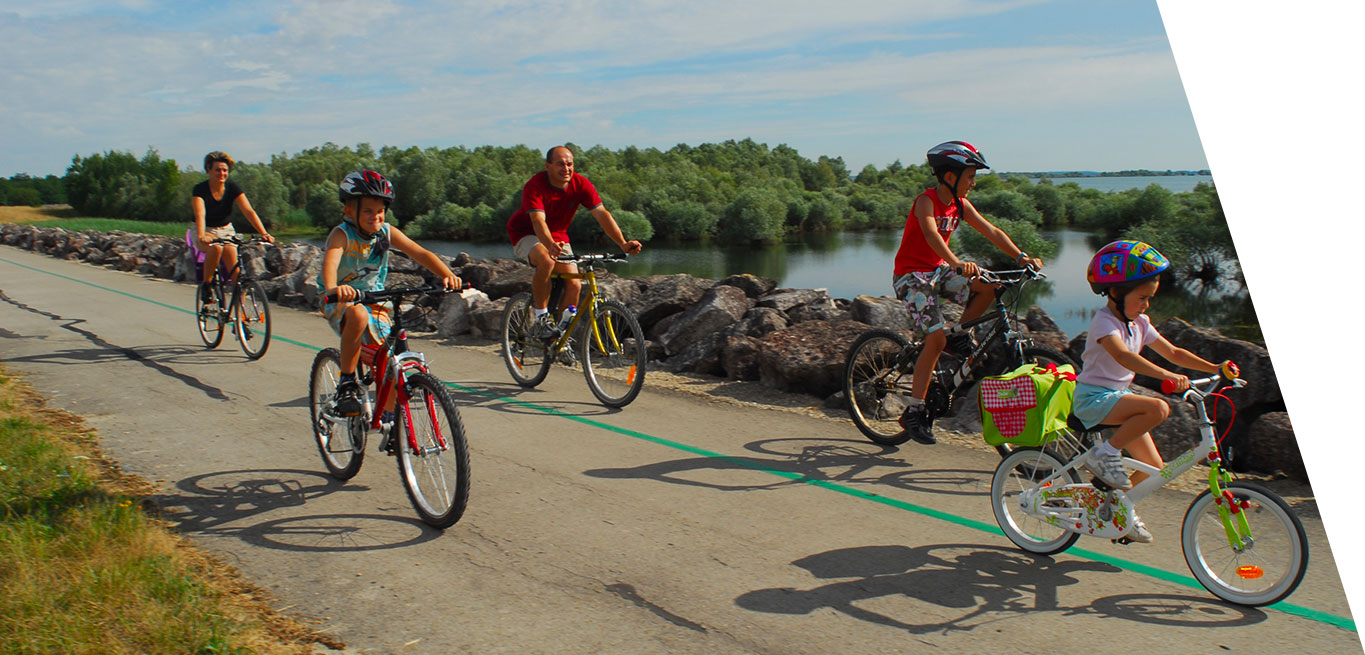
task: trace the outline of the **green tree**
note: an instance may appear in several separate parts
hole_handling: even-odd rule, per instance
[[[740,193],[727,208],[723,217],[718,226],[718,237],[736,243],[779,243],[784,235],[784,229],[787,206],[776,193],[766,189],[749,189]]]
[[[275,220],[283,216],[290,208],[283,178],[273,169],[265,164],[238,163],[232,168],[230,179],[236,181],[248,198],[253,208],[268,228],[273,227]]]
[[[342,221],[344,217],[342,204],[339,198],[339,185],[335,182],[328,180],[313,184],[307,196],[305,209],[314,226],[326,228],[334,227]]]

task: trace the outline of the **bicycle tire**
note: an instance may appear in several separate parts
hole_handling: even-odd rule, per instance
[[[211,299],[208,303],[204,302],[201,293],[201,285],[195,285],[195,306],[196,326],[202,341],[208,349],[214,349],[222,342],[224,335],[224,327],[218,301],[221,291],[216,284],[208,284],[211,291]]]
[[[309,399],[310,417],[314,439],[325,466],[331,476],[339,480],[348,480],[358,473],[363,462],[365,441],[365,428],[362,417],[353,417],[341,423],[328,420],[324,414],[331,406],[340,375],[340,352],[335,348],[325,348],[315,356],[310,370]],[[340,443],[337,438],[345,436],[346,440]]]
[[[1191,502],[1182,523],[1181,545],[1188,566],[1199,583],[1220,599],[1240,605],[1261,606],[1281,601],[1295,591],[1305,575],[1309,559],[1308,540],[1302,522],[1282,498],[1259,484],[1237,481],[1227,485],[1226,490],[1239,501],[1246,501],[1249,506],[1242,510],[1252,530],[1253,545],[1239,553],[1233,550],[1218,513],[1218,501],[1207,488]]]
[[[1046,520],[1027,514],[1018,503],[1018,496],[1042,479],[1065,467],[1059,456],[1051,448],[1020,448],[1014,450],[999,463],[992,477],[991,490],[992,511],[1004,535],[1019,548],[1036,555],[1051,555],[1069,549],[1079,538],[1079,534],[1053,525]],[[1064,476],[1072,483],[1081,483],[1080,477],[1075,470],[1068,470]]]
[[[503,312],[501,335],[503,360],[514,381],[524,387],[535,387],[546,378],[553,360],[544,341],[533,338],[530,333],[534,320],[531,305],[531,293],[523,292],[512,296],[508,301]]]
[[[592,310],[591,322],[583,322],[578,337],[578,349],[585,379],[590,390],[603,405],[614,408],[621,408],[632,402],[641,393],[646,372],[646,341],[641,327],[635,315],[622,303],[612,300],[599,302]]]
[[[466,434],[457,408],[446,387],[431,374],[419,372],[408,377],[404,384],[409,397],[397,420],[402,429],[394,431],[399,441],[394,445],[397,452],[399,475],[412,505],[423,522],[437,529],[447,528],[460,520],[467,505],[470,484],[469,471],[470,466]]]
[[[911,435],[899,425],[899,418],[904,408],[903,403],[887,401],[898,397],[897,390],[909,397],[912,373],[894,370],[902,350],[913,347],[910,341],[895,331],[875,328],[860,335],[851,346],[844,367],[844,391],[850,416],[862,434],[875,443],[886,446],[898,446],[909,440]]]
[[[257,360],[264,355],[270,343],[271,335],[271,321],[269,305],[264,287],[257,281],[242,282],[235,297],[233,318],[236,324],[237,338],[243,351],[250,360]]]

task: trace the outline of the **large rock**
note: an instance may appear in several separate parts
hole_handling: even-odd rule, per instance
[[[484,295],[480,292],[472,290],[460,293],[450,293],[443,296],[435,315],[436,337],[441,338],[449,338],[470,332],[472,324],[470,303],[464,294],[471,293],[471,300],[474,294]]]
[[[469,332],[472,337],[488,339],[501,339],[502,319],[508,299],[503,297],[483,302],[474,303],[469,313]]]
[[[832,306],[833,302],[826,289],[778,289],[764,295],[757,300],[757,306],[773,308],[788,313],[795,307],[806,305],[822,304]]]
[[[704,293],[716,283],[711,280],[701,279],[685,274],[645,276],[636,280],[644,287],[641,296],[626,304],[636,315],[643,329],[647,332],[656,322],[669,315],[681,312],[700,300]]]
[[[772,308],[762,307],[754,307],[748,311],[742,319],[727,329],[728,334],[760,338],[772,332],[788,327],[791,323],[787,316],[780,311]]]
[[[707,335],[716,333],[743,317],[748,311],[752,302],[742,290],[733,286],[717,285],[707,290],[698,302],[680,314],[673,322],[661,340],[667,354],[671,355],[680,351],[685,347]]]
[[[782,390],[800,392],[824,398],[838,391],[842,386],[841,380],[848,349],[854,339],[866,329],[866,325],[852,321],[809,321],[770,333],[761,340],[761,351],[759,355],[760,381],[765,385]]]
[[[736,287],[742,290],[750,298],[758,298],[776,288],[777,281],[771,278],[761,277],[746,273],[730,275],[722,280],[717,284]]]
[[[756,381],[760,379],[760,368],[758,360],[761,348],[761,343],[757,338],[741,335],[727,335],[721,351],[721,366],[726,377],[731,380]]]
[[[509,297],[522,292],[530,292],[532,288],[532,277],[534,273],[534,269],[528,266],[496,271],[492,277],[480,284],[475,284],[471,279],[471,283],[492,298]],[[462,270],[470,268],[466,266]]]
[[[1065,352],[1069,345],[1067,336],[1041,307],[1035,305],[1030,307],[1025,317],[1020,320],[1028,330],[1028,335],[1035,343]]]
[[[1239,407],[1255,405],[1276,405],[1283,408],[1283,400],[1279,390],[1278,381],[1267,350],[1263,347],[1246,341],[1224,337],[1215,330],[1195,327],[1178,318],[1172,318],[1161,323],[1157,330],[1172,344],[1190,351],[1211,362],[1218,363],[1228,359],[1234,361],[1241,370],[1241,377],[1249,383],[1246,387],[1228,393]],[[1148,356],[1159,363],[1165,363],[1159,356],[1148,351]],[[1202,377],[1207,374],[1191,372],[1191,377]]]
[[[860,295],[852,300],[849,310],[851,319],[873,326],[895,330],[907,330],[911,327],[906,309],[903,302],[894,298]]]
[[[720,376],[725,374],[721,359],[722,350],[726,343],[726,337],[718,332],[710,332],[698,340],[691,343],[676,354],[664,360],[663,367],[667,370]]]
[[[1298,480],[1307,481],[1308,475],[1287,412],[1268,412],[1253,422],[1248,431],[1244,447],[1236,449],[1233,454],[1236,466],[1264,472],[1282,472]]]
[[[489,286],[490,281],[502,275],[516,271],[531,271],[531,266],[509,259],[464,261],[456,270],[458,275],[472,286],[485,292],[491,298],[506,297],[502,292],[503,287],[493,288]],[[529,275],[525,287],[529,290]],[[455,261],[461,261],[461,257],[457,257]]]

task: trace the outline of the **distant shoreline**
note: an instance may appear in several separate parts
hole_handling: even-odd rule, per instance
[[[1187,170],[1177,170],[1155,171],[1143,169],[1111,172],[1085,171],[1018,172],[1014,171],[999,173],[1003,175],[1017,175],[1032,178],[1065,178],[1088,177],[1157,177],[1180,176],[1211,176],[1211,171],[1206,169],[1197,171]]]

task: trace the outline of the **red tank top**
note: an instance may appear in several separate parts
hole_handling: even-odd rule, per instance
[[[912,203],[912,210],[907,220],[900,246],[895,258],[894,273],[897,277],[909,272],[925,272],[932,271],[945,262],[943,258],[933,251],[927,242],[919,223],[914,216]],[[932,202],[933,212],[932,216],[939,234],[946,244],[959,224],[960,219],[956,203],[945,204],[941,202],[934,187],[922,193],[919,197],[927,197]]]

